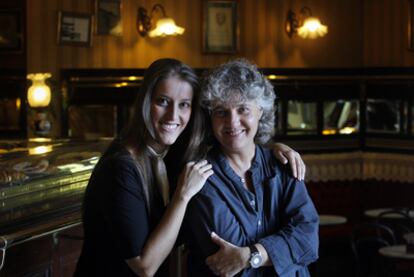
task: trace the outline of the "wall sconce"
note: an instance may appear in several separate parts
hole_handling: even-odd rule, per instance
[[[286,20],[285,25],[285,30],[290,39],[296,34],[301,37],[306,39],[307,38],[314,39],[318,37],[324,37],[328,32],[328,28],[326,25],[322,25],[319,19],[312,16],[311,9],[307,7],[303,7],[300,11],[299,18],[297,18],[295,13],[291,10],[288,11]]]
[[[166,16],[165,8],[160,4],[155,4],[152,9],[149,17],[146,9],[142,7],[138,7],[137,23],[137,27],[138,31],[141,36],[145,36],[148,34],[149,37],[157,37],[161,36],[162,37],[170,35],[181,35],[184,33],[185,29],[181,27],[177,26],[172,18]],[[157,11],[161,13],[161,17],[157,20],[155,24],[155,29],[154,26],[154,16]]]
[[[29,105],[33,110],[29,116],[31,124],[30,123],[31,127],[36,135],[40,136],[44,136],[49,135],[51,128],[51,121],[49,113],[47,112],[45,108],[48,107],[51,101],[51,90],[49,86],[44,81],[52,76],[50,73],[37,73],[35,74],[28,74],[26,77],[32,81],[32,85],[28,88],[27,97]]]

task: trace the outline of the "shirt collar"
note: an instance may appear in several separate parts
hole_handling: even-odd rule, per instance
[[[217,160],[218,166],[222,167],[222,169],[228,172],[231,170],[230,172],[234,172],[230,165],[227,159],[223,153],[222,151],[217,148],[216,148],[214,152],[213,151],[213,156],[217,158]],[[255,154],[249,170],[253,175],[260,167],[260,154],[259,150],[260,146],[256,145],[255,148]]]

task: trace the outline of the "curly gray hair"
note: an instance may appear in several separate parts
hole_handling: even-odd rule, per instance
[[[212,110],[217,102],[226,104],[232,102],[236,99],[242,101],[255,101],[263,111],[263,114],[259,121],[258,131],[255,137],[255,142],[261,144],[266,143],[271,137],[274,131],[275,109],[275,102],[276,96],[271,84],[259,71],[255,65],[244,59],[237,59],[221,65],[210,72],[204,77],[202,84],[200,101],[203,107],[210,111]]]

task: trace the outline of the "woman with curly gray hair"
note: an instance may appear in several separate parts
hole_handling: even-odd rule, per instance
[[[249,63],[245,60],[240,59],[224,65],[218,70],[215,70],[206,76],[202,86],[201,105],[211,113],[216,111],[213,110],[217,103],[224,105],[237,102],[255,101],[260,108],[263,114],[259,120],[259,124],[257,132],[255,136],[255,142],[262,144],[267,143],[273,134],[275,115],[275,106],[274,104],[276,96],[273,90],[273,87],[267,79],[263,77],[254,65]]]
[[[275,97],[272,86],[254,65],[245,60],[235,60],[218,67],[204,78],[200,100],[203,107],[209,110],[212,133],[216,142],[208,155],[208,161],[213,167],[214,175],[210,176],[201,190],[191,201],[186,217],[186,224],[190,252],[188,266],[188,276],[232,276],[240,272],[242,276],[310,276],[306,266],[317,259],[318,241],[318,215],[302,181],[294,178],[289,168],[283,165],[272,155],[272,151],[262,146],[271,137],[274,121],[274,105]]]

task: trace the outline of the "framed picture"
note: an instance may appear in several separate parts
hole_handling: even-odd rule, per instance
[[[92,42],[92,15],[90,14],[67,12],[60,11],[58,15],[58,44],[63,45],[91,46]]]
[[[96,25],[96,34],[101,35],[108,35],[121,36],[123,30],[122,26],[121,13],[121,0],[95,0]]]
[[[237,0],[203,0],[203,5],[202,43],[202,49],[204,53],[224,53],[222,54],[235,53],[238,51],[239,30],[238,23],[238,4]]]
[[[0,10],[0,53],[20,52],[23,51],[23,30],[22,15],[21,11],[17,10],[10,11],[8,10]]]
[[[412,51],[414,51],[414,0],[410,0],[409,2],[409,6],[408,25],[408,49]]]

